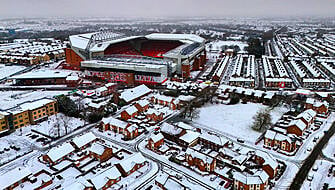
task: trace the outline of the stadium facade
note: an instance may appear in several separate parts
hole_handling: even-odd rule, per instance
[[[118,81],[133,85],[134,84],[159,84],[163,83],[170,77],[178,75],[185,79],[189,78],[191,71],[200,70],[205,64],[206,60],[205,41],[202,37],[192,34],[169,34],[155,33],[143,36],[136,36],[126,37],[122,35],[107,31],[74,35],[69,37],[70,43],[70,47],[65,49],[67,67],[71,68],[83,70],[86,77],[95,77],[111,81]]]

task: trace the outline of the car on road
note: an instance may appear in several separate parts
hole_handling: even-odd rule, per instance
[[[309,181],[312,181],[314,177],[314,173],[309,173],[307,177],[308,182]]]
[[[316,164],[312,169],[313,171],[317,171],[318,170],[318,166]]]
[[[242,139],[238,138],[237,141],[237,142],[242,143],[246,142]]]

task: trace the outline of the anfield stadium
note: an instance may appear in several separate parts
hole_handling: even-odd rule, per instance
[[[206,61],[205,43],[205,39],[199,36],[191,34],[169,34],[155,33],[143,36],[136,36],[126,37],[122,35],[107,31],[74,35],[69,37],[70,43],[70,47],[66,49],[66,58],[67,68],[76,69],[84,71],[86,77],[95,77],[110,81],[118,81],[133,85],[134,84],[160,84],[166,81],[168,77],[174,76],[178,76],[186,79],[190,77],[190,72],[202,69]]]

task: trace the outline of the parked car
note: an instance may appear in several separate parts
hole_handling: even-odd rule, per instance
[[[308,174],[307,180],[310,181],[312,181],[314,177],[314,173],[309,173],[311,174]]]

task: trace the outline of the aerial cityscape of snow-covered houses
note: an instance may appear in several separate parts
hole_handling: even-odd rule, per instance
[[[227,189],[250,190],[289,189],[335,189],[335,34],[333,25],[320,25],[307,21],[303,24],[298,20],[267,20],[262,22],[256,19],[198,19],[182,20],[173,25],[173,31],[167,21],[144,21],[141,26],[130,20],[120,22],[95,19],[71,20],[54,19],[53,24],[31,18],[31,24],[21,24],[27,21],[3,21],[0,33],[8,37],[0,42],[0,189],[66,189],[70,190],[107,189]],[[61,37],[49,38],[50,33],[60,30]],[[43,32],[49,34],[45,36],[35,35]]]

